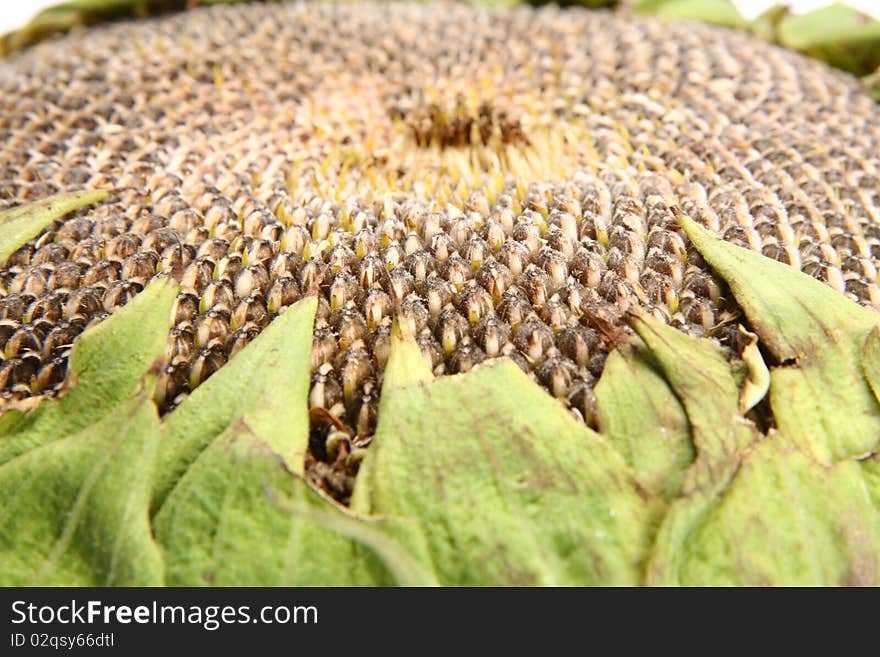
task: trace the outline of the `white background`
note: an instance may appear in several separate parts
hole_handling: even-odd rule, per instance
[[[47,6],[58,4],[62,0],[0,0],[0,33],[4,33],[20,26],[41,9]],[[768,7],[778,4],[778,0],[733,0],[743,15],[749,18],[755,17]],[[880,18],[880,0],[844,0],[847,4]],[[787,4],[797,11],[807,11],[830,4],[830,0],[787,0]]]

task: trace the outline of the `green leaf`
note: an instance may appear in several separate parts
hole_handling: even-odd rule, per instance
[[[740,390],[725,351],[706,339],[695,339],[661,323],[643,311],[635,310],[630,324],[645,343],[670,386],[685,408],[691,429],[691,439],[697,451],[696,458],[684,474],[681,486],[681,495],[672,502],[657,535],[647,576],[650,583],[662,583],[681,568],[686,542],[714,501],[728,486],[738,467],[741,452],[753,442],[756,434],[753,428],[739,413]]]
[[[725,463],[735,458],[739,451],[750,444],[754,436],[752,429],[739,413],[740,391],[733,373],[726,350],[705,339],[696,339],[663,324],[640,309],[635,309],[630,324],[647,346],[672,389],[684,407],[691,427],[692,439],[698,454],[686,477],[684,493],[688,494],[695,488],[718,480],[715,465]]]
[[[633,6],[636,13],[676,19],[701,21],[731,27],[745,27],[747,23],[740,14],[732,0],[635,0]]]
[[[577,421],[506,358],[494,361],[463,375],[413,381],[406,366],[418,367],[422,359],[407,336],[394,341],[383,385],[377,431],[357,478],[352,503],[354,511],[396,519],[407,531],[398,534],[414,555],[435,572],[441,585],[633,584],[640,582],[644,561],[662,504],[638,483],[617,452],[606,441]]]
[[[880,516],[874,508],[857,462],[845,461],[829,468],[815,462],[777,433],[744,456],[738,473],[727,490],[714,500],[680,545],[675,565],[652,583],[667,585],[805,586],[824,585],[877,585],[880,580]]]
[[[161,279],[152,283],[119,311],[82,334],[75,341],[69,364],[68,380],[71,387],[63,398],[41,402],[36,409],[28,412],[8,411],[0,418],[0,465],[34,448],[79,432],[114,410],[117,405],[132,395],[140,387],[143,376],[162,356],[167,335],[170,312],[177,288],[167,280]]]
[[[148,514],[150,481],[160,427],[156,410],[146,392],[142,392],[99,421],[66,438],[46,444],[0,466],[0,498],[4,499],[0,513],[0,585],[7,586],[150,586],[163,584],[163,566],[160,553],[152,537]]]
[[[875,71],[880,64],[880,22],[868,15],[841,3],[836,3],[805,14],[789,14],[778,23],[777,34],[778,42],[783,46],[801,51],[811,56],[858,75],[866,75]]]
[[[862,369],[862,349],[868,334],[880,321],[880,315],[857,305],[822,283],[788,266],[719,239],[687,217],[679,216],[679,221],[698,250],[719,276],[726,281],[760,340],[780,363],[794,362],[795,366],[773,368],[771,375],[770,402],[778,428],[822,463],[830,464],[850,456],[865,454],[877,449],[880,436],[880,405],[867,384]]]
[[[155,518],[155,532],[166,556],[168,585],[180,586],[216,585],[221,586],[336,586],[412,584],[426,583],[421,571],[411,558],[383,534],[380,522],[355,518],[312,489],[301,478],[290,471],[280,457],[256,439],[244,423],[237,423],[205,449],[182,477]]]
[[[235,421],[243,420],[258,439],[278,453],[293,472],[302,474],[309,433],[308,406],[307,402],[310,380],[312,332],[317,303],[316,297],[307,297],[293,305],[277,318],[251,343],[215,374],[195,389],[165,420],[167,435],[159,447],[159,465],[154,490],[154,511],[158,509],[167,494],[202,450]]]
[[[632,340],[610,354],[601,377],[595,389],[600,432],[622,455],[640,481],[666,501],[678,495],[685,472],[694,459],[695,450],[690,437],[690,429],[684,408],[651,362],[650,353],[642,346]]]
[[[73,211],[104,199],[108,195],[108,191],[84,191],[71,193],[59,194],[0,213],[0,264],[4,264],[12,254],[40,233],[44,228]]]

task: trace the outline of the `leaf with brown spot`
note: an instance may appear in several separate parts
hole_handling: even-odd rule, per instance
[[[630,324],[649,349],[660,370],[685,409],[691,430],[691,439],[696,450],[696,457],[684,474],[680,496],[673,501],[657,535],[647,575],[648,583],[676,583],[687,556],[686,546],[692,534],[700,524],[716,499],[724,493],[737,471],[742,453],[757,437],[757,432],[739,413],[739,388],[725,350],[705,339],[695,339],[663,324],[643,311],[637,309],[632,315]]]
[[[442,585],[638,584],[641,580],[642,570],[662,503],[640,485],[617,452],[604,439],[581,424],[506,358],[488,363],[465,374],[432,380],[413,338],[399,335],[393,342],[381,396],[377,431],[356,482],[352,505],[356,512],[397,520],[398,537]]]
[[[719,239],[680,213],[677,219],[704,258],[728,284],[761,342],[780,363],[793,362],[792,366],[776,367],[771,370],[770,402],[778,428],[822,463],[831,464],[845,458],[868,453],[880,447],[880,405],[866,382],[862,367],[862,350],[869,332],[880,323],[880,314],[859,306],[824,284],[786,265]]]
[[[386,522],[355,517],[312,488],[301,477],[291,471],[284,462],[267,444],[259,441],[244,422],[236,422],[198,455],[166,500],[154,521],[155,532],[167,560],[167,584],[182,586],[350,586],[425,585],[434,582],[386,533]]]
[[[169,434],[159,445],[159,467],[154,487],[153,512],[157,511],[165,498],[189,466],[212,441],[235,421],[244,420],[258,438],[272,447],[294,473],[302,473],[309,434],[308,396],[312,341],[312,331],[317,304],[316,297],[306,297],[290,307],[270,324],[253,342],[235,356],[214,375],[198,387],[164,420]]]
[[[774,434],[744,455],[739,469],[728,488],[708,505],[678,547],[674,567],[651,579],[654,584],[760,586],[877,585],[880,580],[880,512],[873,505],[857,461],[844,461],[828,468],[819,464],[783,436]]]

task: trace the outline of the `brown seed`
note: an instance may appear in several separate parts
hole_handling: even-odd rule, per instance
[[[68,361],[65,357],[56,356],[44,363],[35,376],[33,386],[35,392],[39,391],[42,392],[51,390],[56,386],[64,382],[66,374]]]
[[[401,304],[400,313],[400,322],[406,322],[410,332],[414,335],[418,335],[427,328],[429,319],[429,312],[423,299],[413,292],[405,298]]]
[[[130,233],[126,233],[112,237],[105,242],[104,252],[105,258],[122,262],[137,253],[140,243],[140,238],[136,235]]]
[[[48,358],[53,355],[59,355],[71,347],[76,337],[84,329],[84,323],[63,321],[54,326],[43,339],[43,349],[42,354],[44,358]]]
[[[379,390],[377,385],[373,381],[369,381],[362,386],[361,393],[355,402],[351,416],[354,425],[358,434],[368,435],[374,433],[377,419],[379,399]]]
[[[494,312],[493,305],[493,301],[491,295],[474,281],[468,281],[454,299],[455,306],[458,310],[460,314],[464,316],[472,326],[479,322],[482,318]]]
[[[346,353],[343,359],[341,367],[341,376],[344,398],[346,406],[350,406],[363,383],[374,375],[370,356],[361,343],[360,346],[355,346]]]
[[[199,296],[185,291],[178,293],[172,306],[171,315],[171,325],[176,326],[186,322],[193,322],[199,312]]]
[[[382,322],[384,318],[390,317],[392,309],[392,301],[388,294],[380,289],[374,288],[367,292],[363,305],[366,323],[368,328],[373,329],[379,326]]]
[[[358,273],[358,278],[360,285],[364,291],[376,286],[384,288],[387,284],[387,280],[388,274],[383,262],[379,256],[370,254],[361,260]]]
[[[561,398],[565,398],[569,393],[572,382],[577,373],[576,367],[570,362],[558,356],[552,356],[545,359],[541,364],[537,370],[538,379],[548,390],[554,397]]]
[[[422,283],[427,279],[429,275],[435,271],[435,260],[431,253],[424,251],[418,251],[407,256],[404,264],[407,269],[412,275],[415,283],[418,284]]]
[[[293,252],[287,251],[281,251],[273,260],[269,267],[269,273],[271,278],[286,277],[298,278],[302,264],[301,258]]]
[[[188,376],[190,368],[189,362],[183,357],[177,357],[171,361],[171,363],[164,368],[157,381],[154,390],[154,399],[159,408],[163,408],[168,406],[182,393],[188,389]]]
[[[103,258],[104,250],[104,244],[102,239],[87,237],[76,242],[70,252],[69,257],[71,261],[82,263],[89,267]]]
[[[223,308],[230,312],[234,304],[234,300],[233,287],[230,281],[223,279],[218,279],[210,282],[204,289],[201,296],[199,306],[199,312],[205,312],[217,308]]]
[[[351,305],[347,307],[334,312],[331,318],[331,323],[335,328],[338,336],[340,350],[345,351],[354,345],[365,340],[367,333],[367,323],[355,306]]]
[[[228,254],[229,247],[229,243],[225,240],[218,238],[211,238],[201,243],[198,248],[196,257],[201,258],[207,258],[213,262],[217,262]]]
[[[99,260],[86,270],[79,279],[79,284],[83,286],[108,286],[111,282],[119,279],[122,274],[122,262],[111,260]]]
[[[10,292],[14,294],[25,294],[40,297],[49,289],[46,274],[38,268],[30,268],[15,276],[10,287]]]
[[[81,279],[84,269],[84,267],[79,263],[70,262],[56,265],[48,280],[48,288],[54,291],[65,291],[74,290],[82,284]],[[97,280],[95,284],[100,284]]]
[[[488,357],[500,356],[502,347],[510,340],[511,331],[510,327],[504,322],[494,315],[487,315],[475,327],[474,336],[478,344]]]
[[[342,400],[342,389],[333,372],[333,368],[330,364],[325,362],[318,368],[312,376],[309,403],[310,408],[320,408],[329,409]]]
[[[267,311],[271,314],[277,313],[299,300],[301,293],[299,287],[294,278],[290,277],[281,277],[274,280],[267,296]]]
[[[557,337],[557,344],[563,356],[569,359],[580,366],[585,366],[589,363],[591,351],[599,347],[599,339],[597,334],[590,329],[577,325],[567,327],[561,330]]]
[[[330,327],[316,327],[313,333],[312,358],[312,369],[315,370],[322,364],[331,362],[337,354],[337,340],[335,335]]]
[[[239,328],[232,334],[230,339],[231,345],[229,352],[229,358],[233,357],[243,349],[258,336],[261,330],[260,326],[256,324],[248,324]]]
[[[571,386],[567,398],[571,408],[577,410],[584,422],[590,426],[595,426],[596,404],[596,400],[591,383],[581,380],[577,380]]]
[[[49,242],[36,250],[30,260],[30,266],[37,266],[51,264],[60,264],[68,259],[69,252],[68,248],[60,243]]]
[[[192,325],[188,324],[181,326],[176,326],[171,329],[166,345],[165,354],[165,362],[170,363],[179,358],[187,360],[193,355],[195,348],[195,340]]]
[[[449,356],[448,360],[451,373],[466,373],[485,360],[486,356],[480,348],[473,342],[458,344]]]
[[[41,297],[30,305],[23,316],[23,321],[31,322],[41,318],[53,323],[57,323],[61,318],[63,314],[63,309],[66,298],[66,294],[62,292],[52,292]]]
[[[241,254],[231,253],[219,260],[213,268],[212,273],[213,278],[227,280],[231,282],[236,280],[243,267]]]
[[[255,292],[241,299],[233,312],[231,326],[236,328],[251,324],[257,325],[263,327],[269,322],[269,315],[264,298],[261,294]]]
[[[269,266],[276,253],[273,243],[268,240],[262,239],[256,239],[251,242],[246,251],[243,261],[251,265],[259,265],[266,269]]]
[[[357,280],[353,275],[346,270],[342,270],[334,275],[330,284],[329,291],[329,298],[331,309],[335,310],[345,307],[347,303],[358,303],[361,294],[361,290]]]
[[[205,381],[225,364],[226,360],[225,348],[221,343],[214,342],[207,345],[199,350],[190,368],[188,380],[190,390],[192,390]]]
[[[512,276],[517,277],[521,275],[529,263],[531,257],[529,252],[528,247],[517,241],[509,239],[501,247],[496,255],[497,260],[502,264],[510,271]]]
[[[214,262],[206,258],[197,258],[186,267],[181,278],[181,288],[185,291],[192,294],[197,295],[201,294],[212,278],[214,271]]]
[[[7,340],[4,349],[4,357],[8,359],[16,357],[25,352],[34,352],[38,353],[42,350],[42,345],[39,337],[33,331],[29,325],[18,328]]]
[[[90,287],[82,287],[69,293],[67,300],[64,307],[64,316],[69,319],[75,316],[80,315],[90,318],[103,309],[103,297],[104,291],[103,287],[94,286]]]
[[[34,295],[23,293],[12,294],[0,299],[0,319],[6,319],[21,322],[27,310],[37,299]]]
[[[329,282],[327,265],[317,258],[310,258],[303,266],[300,271],[299,282],[301,290],[308,294],[318,290],[322,286],[327,286]]]
[[[104,310],[111,311],[124,305],[133,298],[143,289],[141,285],[135,282],[129,281],[115,281],[108,286],[104,292],[102,300]]]
[[[194,325],[194,344],[196,348],[203,348],[213,341],[217,341],[221,344],[225,344],[229,337],[230,333],[228,316],[215,310],[210,310],[196,318]]]
[[[448,356],[455,350],[465,337],[469,335],[470,327],[466,319],[459,314],[454,308],[449,307],[441,312],[435,332],[435,335],[443,350]]]
[[[539,319],[535,315],[531,315],[513,329],[513,343],[520,352],[532,363],[540,362],[549,349],[553,346],[554,338],[553,332]]]

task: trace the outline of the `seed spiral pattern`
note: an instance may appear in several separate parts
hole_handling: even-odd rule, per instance
[[[570,9],[487,10],[459,4],[297,4],[207,7],[161,19],[91,28],[35,47],[0,64],[0,209],[65,191],[112,187],[111,200],[70,216],[15,253],[0,272],[0,387],[3,403],[61,392],[71,343],[80,332],[126,303],[155,276],[172,276],[180,282],[156,401],[166,412],[258,335],[274,316],[306,294],[319,294],[310,400],[367,436],[372,432],[393,317],[409,324],[435,374],[465,372],[491,356],[507,355],[587,422],[592,422],[593,390],[623,312],[637,304],[680,330],[729,342],[737,315],[720,285],[671,220],[673,204],[724,238],[801,269],[864,305],[880,308],[880,112],[852,78],[817,63],[724,29]]]

